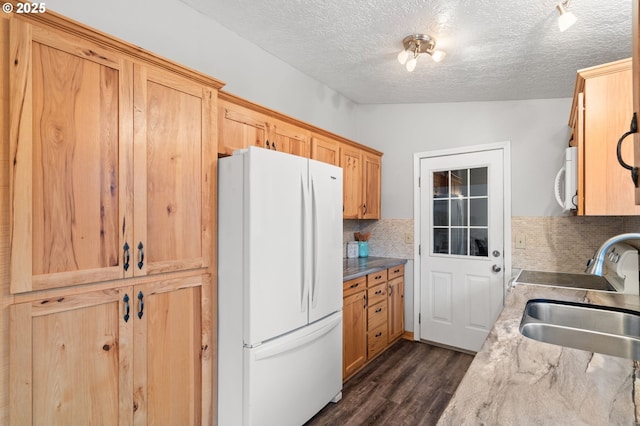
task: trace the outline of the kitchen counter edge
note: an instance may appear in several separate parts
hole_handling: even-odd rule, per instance
[[[343,281],[347,281],[399,265],[408,263],[406,259],[379,257],[367,257],[363,258],[343,258]]]
[[[521,336],[519,328],[523,310],[528,300],[538,298],[570,301],[640,310],[640,298],[636,296],[604,292],[520,284],[509,290],[504,307],[482,347],[475,357],[451,400],[439,420],[438,425],[466,425],[485,424],[500,425],[523,424],[580,424],[591,425],[614,424],[635,424],[640,412],[640,392],[635,392],[636,385],[640,386],[636,361],[544,343]]]

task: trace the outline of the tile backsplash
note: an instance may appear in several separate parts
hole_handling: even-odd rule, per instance
[[[578,273],[584,271],[587,261],[604,241],[614,235],[627,232],[640,232],[640,216],[618,217],[597,216],[591,217],[563,216],[546,216],[542,217],[514,216],[512,220],[512,265],[514,269],[532,269],[546,271],[569,272]],[[353,232],[371,232],[369,243],[369,256],[377,256],[413,259],[413,244],[405,242],[406,233],[413,234],[413,219],[382,219],[377,221],[361,220],[343,220],[343,237],[344,245],[343,256],[346,257],[346,242],[354,240]],[[524,239],[525,248],[516,248],[515,239]],[[640,242],[630,242],[635,246]]]
[[[413,235],[413,219],[382,219],[377,221],[365,220],[343,220],[343,257],[346,257],[346,245],[348,241],[354,241],[354,232],[370,232],[371,234],[369,241],[369,256],[409,259],[413,259],[413,243],[405,243],[405,235],[408,233]]]
[[[550,217],[512,217],[512,260],[513,268],[520,269],[532,269],[546,271],[579,273],[584,272],[587,260],[591,258],[598,247],[607,239],[617,234],[629,232],[640,232],[640,216],[595,216],[589,217],[579,216],[554,216]],[[525,248],[517,248],[514,241],[519,236],[524,236]],[[632,245],[637,246],[638,241],[629,241]]]

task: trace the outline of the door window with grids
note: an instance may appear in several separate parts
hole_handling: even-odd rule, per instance
[[[488,187],[487,183],[488,167],[483,167],[433,172],[433,216],[432,229],[433,253],[454,255],[488,257]]]

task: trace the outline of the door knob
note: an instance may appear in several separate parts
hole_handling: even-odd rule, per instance
[[[497,273],[501,271],[501,267],[495,264],[492,267],[492,271]]]

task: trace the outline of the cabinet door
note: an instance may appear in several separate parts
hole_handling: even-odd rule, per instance
[[[348,377],[360,368],[365,363],[367,354],[366,329],[366,292],[360,291],[344,298],[343,303],[343,379]]]
[[[280,151],[307,158],[310,156],[310,148],[309,137],[302,129],[298,129],[279,124],[276,124],[273,129],[273,135],[271,138],[271,142],[274,149]]]
[[[201,423],[202,379],[202,367],[200,362],[202,339],[200,314],[201,310],[201,287],[203,283],[200,277],[135,286],[134,340],[135,344],[134,363],[134,424],[196,425]]]
[[[340,162],[339,153],[340,150],[338,142],[328,139],[321,139],[317,137],[312,137],[311,148],[311,158],[320,161],[338,166]]]
[[[362,219],[380,219],[381,209],[381,157],[364,152],[363,159],[363,187],[362,191],[363,195],[363,208]]]
[[[343,144],[340,151],[340,165],[343,170],[343,201],[343,219],[357,219],[362,217],[362,194],[363,186],[362,175],[363,171],[362,166],[362,154],[361,150]]]
[[[388,301],[389,317],[388,315],[389,339],[390,342],[401,336],[404,332],[404,277],[402,276],[390,280],[388,284],[389,288],[389,297]]]
[[[13,166],[10,170],[11,190],[11,211],[16,213],[11,217],[11,293],[17,293],[98,281],[122,278],[124,262],[123,245],[132,231],[131,209],[132,195],[130,190],[132,135],[131,119],[132,113],[132,65],[110,51],[77,38],[12,19],[10,25],[11,68],[9,73],[10,87],[10,149]]]
[[[125,321],[126,308],[125,295],[133,300],[131,287],[127,287],[39,300],[12,305],[9,310],[10,320],[9,368],[10,380],[10,424],[41,425],[102,424],[131,425],[133,417],[133,386],[132,357],[133,311]]]
[[[256,113],[251,112],[227,102],[221,102],[219,109],[219,117],[218,121],[219,129],[218,154],[232,155],[234,150],[247,148],[249,146],[254,146],[265,147],[268,132],[267,125],[264,119]]]
[[[211,115],[214,110],[214,91],[193,82],[157,69],[136,66],[134,92],[135,113],[134,120],[134,165],[135,171],[134,238],[131,244],[135,254],[133,267],[134,275],[141,275],[204,267],[208,265],[210,255],[211,221],[210,192],[212,166],[212,130]]]

